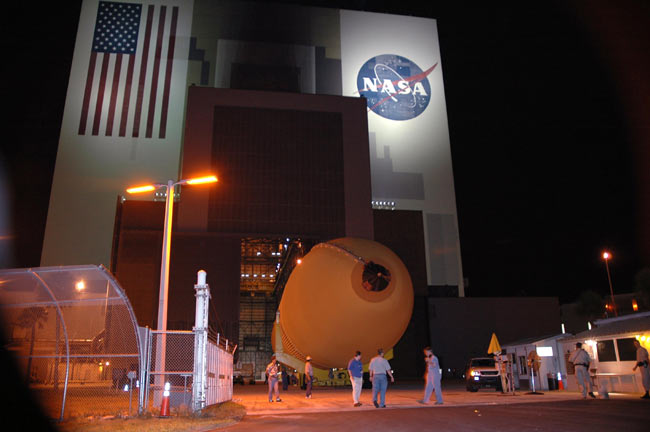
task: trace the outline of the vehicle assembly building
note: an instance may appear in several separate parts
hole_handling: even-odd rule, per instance
[[[418,347],[429,345],[429,329],[414,323],[427,321],[427,292],[438,289],[456,297],[464,294],[449,138],[436,20],[343,10],[236,1],[178,0],[128,3],[84,0],[65,107],[43,249],[41,265],[107,264],[125,289],[140,325],[155,326],[165,196],[159,191],[134,199],[124,193],[128,187],[148,183],[159,183],[211,173],[220,177],[216,186],[176,188],[171,260],[168,329],[190,328],[194,318],[192,282],[199,267],[207,271],[212,292],[211,321],[216,330],[239,345],[239,362],[254,364],[258,375],[272,352],[271,333],[279,303],[296,262],[318,244],[345,237],[372,240],[392,250],[405,265],[413,285],[412,318],[396,325],[406,331],[395,347],[394,369],[405,374],[419,375],[422,368]],[[336,311],[343,299],[333,291],[317,307]]]

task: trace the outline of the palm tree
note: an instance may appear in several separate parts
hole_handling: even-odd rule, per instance
[[[601,318],[604,310],[604,303],[601,295],[591,290],[586,290],[581,292],[577,302],[577,312],[591,320],[595,318]]]
[[[26,382],[28,385],[31,372],[32,357],[34,348],[36,328],[42,329],[44,327],[43,323],[47,320],[48,312],[45,307],[32,307],[23,310],[17,319],[16,324],[17,325],[22,328],[31,328],[30,348],[27,367]]]
[[[650,309],[650,267],[645,267],[638,271],[635,277],[635,291],[642,301],[647,309]]]

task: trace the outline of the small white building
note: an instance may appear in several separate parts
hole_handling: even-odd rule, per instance
[[[536,352],[540,359],[540,366],[538,374],[535,377],[535,390],[549,390],[549,383],[552,390],[557,388],[558,373],[565,379],[567,372],[565,363],[562,357],[562,345],[561,341],[568,336],[565,334],[557,334],[559,335],[537,337],[520,340],[505,344],[501,346],[502,350],[508,357],[513,366],[513,380],[516,389],[533,389],[530,382],[531,372],[528,363],[528,357],[531,352]]]
[[[650,350],[650,312],[646,312],[595,321],[593,329],[562,339],[561,342],[565,369],[568,374],[568,378],[565,382],[565,388],[572,390],[579,390],[573,366],[568,360],[569,353],[574,350],[576,342],[581,342],[583,347],[589,354],[593,360],[590,371],[596,392],[601,384],[605,384],[608,392],[620,392],[643,393],[643,388],[639,372],[631,370],[635,366],[636,350],[632,342],[637,339],[645,348]]]

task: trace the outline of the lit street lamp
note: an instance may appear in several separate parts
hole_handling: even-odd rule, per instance
[[[135,187],[127,189],[127,192],[132,194],[137,193],[149,192],[159,188],[166,187],[166,195],[165,216],[161,265],[157,330],[162,331],[167,330],[167,314],[168,292],[169,266],[171,243],[171,237],[173,210],[173,193],[175,185],[190,185],[210,183],[214,183],[218,181],[217,176],[208,176],[199,178],[180,180],[176,182],[169,180],[167,184],[154,184]]]
[[[166,200],[161,265],[157,330],[162,332],[159,342],[156,346],[156,374],[156,385],[161,386],[164,381],[166,358],[166,340],[168,297],[169,265],[170,257],[173,208],[174,199],[173,194],[175,185],[189,185],[209,183],[214,183],[218,181],[217,176],[209,176],[200,178],[180,180],[176,182],[170,180],[165,184],[156,184],[140,186],[127,189],[128,194],[150,192],[162,187],[166,187]],[[159,402],[161,394],[159,391],[154,393],[154,403]]]
[[[613,309],[614,310],[615,316],[618,316],[616,303],[615,303],[612,284],[611,277],[609,269],[608,262],[612,255],[608,252],[606,251],[604,252],[603,252],[602,256],[605,261],[608,279],[610,289],[610,293]]]

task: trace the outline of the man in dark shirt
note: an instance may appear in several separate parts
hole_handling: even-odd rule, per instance
[[[362,405],[359,400],[363,382],[363,366],[361,362],[361,351],[356,351],[355,355],[349,362],[347,368],[350,376],[350,380],[352,385],[352,393],[354,405],[356,408]]]

